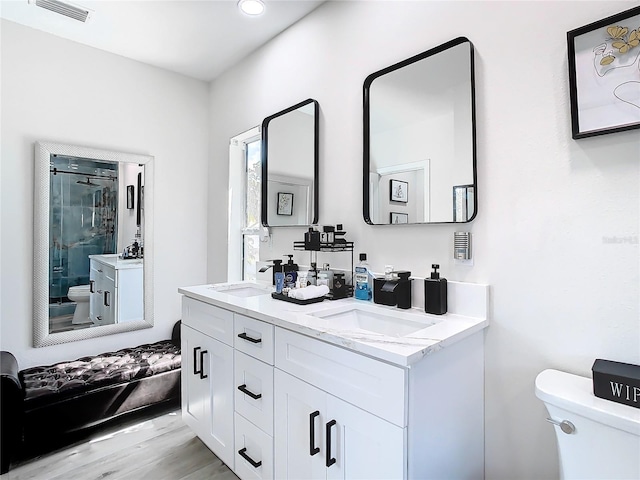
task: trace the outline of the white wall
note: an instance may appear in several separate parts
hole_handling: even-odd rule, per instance
[[[311,96],[320,103],[320,224],[343,223],[358,252],[366,252],[373,269],[380,272],[386,263],[425,276],[434,262],[441,263],[443,276],[452,280],[490,283],[492,299],[492,323],[486,334],[486,476],[490,479],[543,479],[558,477],[555,440],[541,403],[533,396],[535,374],[548,367],[588,376],[595,357],[640,364],[639,251],[640,134],[638,130],[576,141],[571,140],[565,32],[637,5],[635,1],[608,0],[579,2],[328,2],[215,81],[211,89],[213,165],[210,172],[208,280],[224,281],[226,274],[225,214],[228,138],[260,123],[261,119]],[[370,227],[362,221],[362,83],[368,74],[463,34],[476,45],[479,214],[468,228],[474,233],[474,268],[452,265],[452,234],[460,225]],[[303,229],[276,229],[268,256],[290,253],[292,240],[302,240]],[[299,251],[294,258],[301,264],[309,259]]]
[[[15,354],[21,368],[89,355],[170,337],[172,326],[181,316],[178,286],[203,283],[206,279],[206,233],[209,105],[207,84],[82,45],[3,20],[1,24],[1,184],[0,193],[1,229],[0,347]],[[155,284],[154,306],[155,326],[149,329],[38,349],[32,348],[32,312],[34,143],[38,139],[155,156],[154,280]]]

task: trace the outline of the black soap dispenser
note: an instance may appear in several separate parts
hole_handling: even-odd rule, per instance
[[[430,278],[425,278],[424,282],[425,292],[425,313],[440,315],[447,313],[447,280],[439,276],[438,269],[440,268],[438,264],[433,264],[432,267],[434,270],[431,274]]]

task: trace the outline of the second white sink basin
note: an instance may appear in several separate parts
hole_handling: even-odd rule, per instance
[[[355,330],[363,330],[393,337],[403,337],[424,329],[435,324],[426,318],[423,320],[415,314],[383,310],[379,307],[367,305],[359,306],[355,304],[342,308],[315,312],[310,315],[331,321],[331,327],[336,329]],[[375,311],[378,307],[381,311]]]

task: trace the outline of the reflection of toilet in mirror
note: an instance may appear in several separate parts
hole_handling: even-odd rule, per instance
[[[67,296],[71,301],[76,302],[76,307],[72,321],[72,324],[86,324],[91,322],[89,315],[90,287],[89,285],[70,286]]]

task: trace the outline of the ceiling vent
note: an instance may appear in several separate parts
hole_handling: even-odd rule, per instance
[[[57,0],[28,0],[28,3],[48,10],[82,22],[86,22],[91,18],[92,11],[85,8],[70,3]]]

